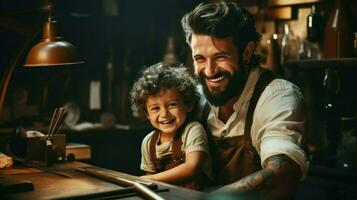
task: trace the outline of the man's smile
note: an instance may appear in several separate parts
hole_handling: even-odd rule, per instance
[[[215,75],[216,76],[209,78],[210,77],[206,77],[207,80],[213,82],[218,82],[224,79],[226,77],[222,74],[219,74]]]
[[[227,72],[219,72],[214,75],[215,76],[209,77],[208,77],[202,73],[201,72],[201,77],[205,77],[203,78],[207,81],[205,81],[207,85],[207,86],[216,87],[223,85],[221,84],[226,85],[222,82],[225,80],[229,81],[231,77],[231,75]]]

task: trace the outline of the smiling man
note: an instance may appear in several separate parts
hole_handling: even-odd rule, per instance
[[[255,48],[260,40],[261,36],[256,30],[254,21],[248,12],[234,3],[217,2],[208,4],[201,4],[182,18],[182,25],[186,35],[186,41],[191,47],[195,73],[199,79],[208,102],[203,113],[203,122],[206,126],[210,142],[216,186],[222,186],[216,192],[230,192],[236,194],[253,194],[262,199],[284,199],[293,197],[298,182],[306,175],[307,165],[305,154],[301,147],[301,142],[304,131],[305,118],[303,97],[298,87],[291,83],[276,76],[271,72],[259,67],[259,56],[254,54]]]

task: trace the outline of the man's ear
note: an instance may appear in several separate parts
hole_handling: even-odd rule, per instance
[[[243,53],[243,60],[245,64],[249,64],[252,56],[255,50],[256,44],[255,46],[255,42],[251,41],[250,40],[247,44],[245,49]]]
[[[187,112],[191,112],[193,110],[193,106],[191,105],[187,106],[186,105],[186,110]]]

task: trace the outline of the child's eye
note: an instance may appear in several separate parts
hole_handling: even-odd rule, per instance
[[[159,107],[152,107],[148,110],[151,112],[157,112],[159,109]]]

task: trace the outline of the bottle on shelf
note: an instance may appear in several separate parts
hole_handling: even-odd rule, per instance
[[[269,69],[277,73],[280,73],[279,60],[279,54],[277,54],[278,48],[278,35],[275,33],[268,32],[267,29],[271,29],[269,30],[275,29],[275,25],[271,25],[274,23],[272,23],[268,25],[266,24],[262,25],[262,30],[258,30],[261,32],[262,38],[261,36],[261,41],[258,46],[257,45],[256,51],[261,57],[261,66],[265,68]]]
[[[300,59],[320,59],[321,57],[321,52],[320,43],[321,33],[323,32],[322,25],[323,23],[322,16],[316,12],[316,8],[313,4],[311,8],[311,13],[308,15],[307,20],[306,29],[307,27],[307,36],[305,40],[301,42],[299,50],[299,53]]]
[[[284,24],[284,33],[282,37],[281,46],[281,50],[280,61],[283,66],[287,61],[292,60],[298,60],[299,58],[299,51],[300,41],[298,37],[298,36],[295,35],[288,24]]]
[[[344,58],[352,56],[353,48],[353,35],[351,30],[350,19],[348,15],[348,10],[349,0],[336,0],[335,5],[330,15],[325,28],[324,40],[323,55],[324,58]]]
[[[321,50],[319,44],[315,42],[310,42],[309,40],[306,40],[302,41],[299,47],[299,58],[300,60],[309,59],[317,59],[317,60],[321,59]]]
[[[321,39],[321,35],[323,32],[323,21],[322,17],[316,10],[316,5],[312,5],[311,7],[311,11],[307,18],[307,40],[311,42],[317,42]]]

